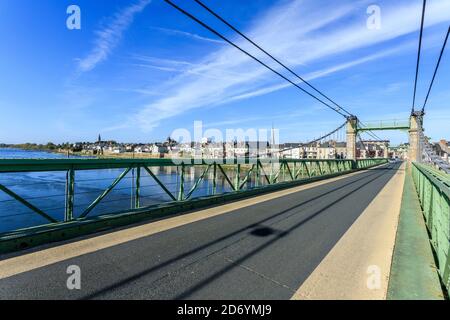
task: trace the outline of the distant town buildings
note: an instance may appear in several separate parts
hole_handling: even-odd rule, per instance
[[[197,142],[183,143],[176,146],[172,151],[177,152],[179,156],[190,157],[215,158],[255,157],[266,158],[316,159],[347,159],[347,154],[346,143],[331,140],[323,143],[317,142],[309,144],[289,143],[285,143],[277,145],[272,145],[266,141],[262,141],[256,142],[252,141],[246,142],[213,142],[203,138],[201,142]],[[375,157],[387,157],[389,154],[389,141],[364,141],[357,144],[358,155],[362,158]]]
[[[389,150],[388,148],[390,158],[400,159],[404,160],[407,159],[409,145],[408,143],[404,143],[394,147],[389,147]]]
[[[347,153],[346,142],[330,140],[325,142],[316,142],[308,144],[294,143],[286,143],[274,145],[267,141],[250,141],[214,142],[210,139],[204,138],[197,142],[178,143],[174,140],[169,138],[165,142],[143,143],[119,143],[112,140],[104,142],[99,134],[97,142],[80,142],[72,145],[71,150],[89,155],[128,154],[160,158],[167,157],[200,157],[210,159],[252,157],[269,158],[318,159],[347,159]],[[390,146],[390,140],[366,140],[357,142],[357,158],[377,158],[386,157],[402,159],[407,159],[409,145],[407,143],[396,146]],[[436,153],[446,161],[449,162],[450,143],[443,139],[432,145]]]
[[[450,159],[449,155],[450,151],[450,142],[444,139],[441,139],[438,143],[434,143],[433,146],[433,148],[437,155],[441,157],[442,159],[448,163],[450,163]]]
[[[76,152],[88,155],[100,155],[132,153],[139,154],[147,154],[156,157],[163,157],[167,154],[174,148],[175,144],[173,140],[169,139],[165,142],[161,143],[120,143],[113,140],[103,141],[100,134],[99,134],[96,142],[78,142],[71,145],[70,148],[72,152]]]
[[[199,157],[212,159],[225,158],[257,157],[264,158],[272,157],[277,158],[308,159],[347,159],[346,143],[332,140],[325,142],[317,142],[308,144],[290,143],[285,143],[276,145],[272,145],[267,141],[250,141],[214,142],[207,138],[203,138],[200,142],[196,142],[178,143],[172,139],[168,138],[165,142],[143,143],[119,143],[113,140],[103,141],[100,134],[96,142],[82,142],[74,143],[71,148],[72,151],[90,155],[120,154],[128,153],[158,157]],[[358,156],[362,158],[387,156],[388,153],[387,148],[389,141],[365,141],[358,143],[357,148]]]

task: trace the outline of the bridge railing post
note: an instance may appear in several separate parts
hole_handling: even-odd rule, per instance
[[[185,164],[183,163],[181,164],[180,179],[180,183],[178,197],[178,201],[183,201],[184,199],[184,189],[185,171]]]
[[[236,165],[236,171],[235,175],[236,173],[235,180],[235,191],[239,191],[240,189],[240,177],[241,169],[241,165],[242,164],[238,163]]]
[[[72,167],[67,171],[66,176],[66,184],[65,205],[65,210],[64,221],[67,222],[73,220],[74,199],[75,183],[75,171]]]
[[[218,163],[214,162],[213,167],[213,183],[212,194],[215,195],[217,190],[216,191],[217,187],[217,164]]]
[[[134,208],[139,208],[140,206],[140,183],[141,167],[137,165],[136,169],[135,194]]]

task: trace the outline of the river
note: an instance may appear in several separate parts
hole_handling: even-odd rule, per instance
[[[0,183],[49,215],[60,221],[64,220],[65,204],[66,172],[31,172],[27,173],[0,173]],[[119,175],[124,169],[108,169],[104,170],[96,170],[76,171],[75,184],[74,217],[78,217]],[[45,224],[46,220],[0,190],[0,234],[8,231]],[[92,216],[123,211],[131,208],[134,191],[135,172],[131,171],[99,204],[88,216]],[[145,171],[141,170],[140,206],[145,206],[170,201],[170,198],[161,188]],[[17,149],[0,149],[0,159],[19,159],[23,158],[32,159],[44,158],[49,159],[62,159],[67,157],[61,154],[38,151],[28,151]],[[179,175],[176,167],[151,167],[152,170],[176,198],[179,186]],[[191,197],[205,196],[212,193],[211,171],[197,189]],[[202,168],[187,168],[185,183],[186,194],[201,174]],[[217,183],[217,192],[227,192],[232,191],[222,176]],[[233,173],[229,172],[231,178]]]

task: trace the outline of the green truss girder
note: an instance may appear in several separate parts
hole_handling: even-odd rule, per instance
[[[80,219],[85,219],[94,208],[100,203],[129,172],[133,170],[134,183],[131,201],[131,209],[142,208],[140,201],[141,183],[141,170],[144,169],[173,201],[189,201],[193,194],[212,167],[213,169],[213,177],[212,194],[216,196],[217,178],[217,168],[234,192],[241,192],[253,176],[255,176],[255,187],[264,188],[264,182],[260,187],[262,174],[267,185],[282,183],[304,179],[364,168],[383,163],[387,159],[365,159],[359,160],[331,159],[327,160],[319,159],[276,159],[280,164],[278,172],[274,172],[274,167],[273,159],[229,159],[217,161],[205,160],[193,164],[191,159],[58,159],[43,160],[39,159],[0,159],[0,179],[2,172],[31,172],[54,171],[66,171],[66,181],[64,222]],[[110,169],[113,168],[125,169],[84,211],[78,218],[74,218],[76,171],[89,170]],[[151,167],[159,167],[176,166],[180,168],[180,181],[177,198],[157,176],[151,171]],[[0,190],[52,223],[57,223],[58,221],[11,190],[6,186],[0,184]],[[185,182],[185,170],[186,166],[204,166],[205,168],[186,195],[184,194]],[[224,161],[227,166],[232,166],[237,170],[233,182],[223,168]],[[252,164],[241,181],[242,164]],[[270,165],[271,171],[269,175],[265,172],[264,165]]]

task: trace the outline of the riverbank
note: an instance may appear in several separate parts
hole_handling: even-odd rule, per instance
[[[55,149],[44,147],[44,145],[20,144],[22,145],[4,145],[0,145],[0,149],[11,150],[17,150],[27,152],[39,152],[53,154],[64,156],[68,158],[73,157],[84,157],[104,159],[111,159],[116,158],[120,159],[141,158],[159,158],[158,156],[150,154],[141,154],[129,152],[121,153],[105,153],[101,155],[98,155],[91,152],[76,152],[66,149],[60,149],[62,148]]]
[[[157,154],[128,152],[118,153],[107,152],[101,155],[97,155],[92,152],[88,152],[84,151],[80,152],[75,152],[64,149],[56,149],[52,150],[46,149],[39,150],[23,149],[12,147],[0,147],[0,151],[3,149],[11,152],[7,155],[0,153],[0,158],[6,158],[29,159],[33,158],[48,159],[52,159],[56,158],[60,159],[67,158],[78,158],[101,159],[171,159],[170,154],[162,154],[162,156]],[[225,163],[221,165],[224,170],[228,170],[235,169],[234,165],[229,165]],[[241,169],[245,171],[251,168],[253,164],[242,164]]]
[[[14,149],[26,151],[34,151],[49,152],[53,152],[57,149],[48,145],[49,144],[45,145],[37,144],[26,143],[24,144],[0,144],[0,148],[3,149]]]
[[[65,150],[58,149],[52,152],[66,155],[68,157],[73,156],[82,157],[86,157],[102,159],[150,159],[167,158],[171,158],[167,156],[165,157],[161,157],[157,155],[146,153],[136,153],[130,152],[116,153],[112,153],[94,154],[91,152],[76,152]]]

